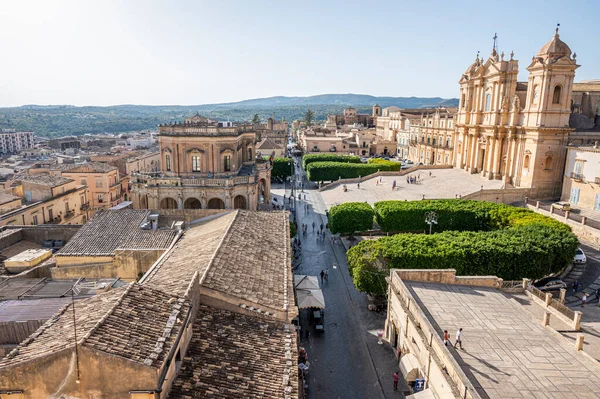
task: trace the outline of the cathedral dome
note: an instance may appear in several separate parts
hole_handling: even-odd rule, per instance
[[[567,44],[560,40],[557,27],[555,34],[552,39],[541,48],[537,55],[539,57],[547,59],[556,59],[571,55],[571,50]]]

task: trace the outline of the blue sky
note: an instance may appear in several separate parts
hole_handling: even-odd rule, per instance
[[[304,1],[205,1],[105,0],[99,1],[51,0],[5,0],[0,3],[0,33],[3,40],[3,58],[0,76],[0,106],[31,104],[111,105],[116,104],[205,104],[279,95],[302,96],[329,93],[355,93],[391,96],[426,96],[457,97],[459,77],[474,59],[478,50],[487,58],[492,48],[492,38],[497,32],[499,49],[507,54],[514,51],[520,67],[520,80],[527,80],[526,66],[541,47],[550,39],[559,20],[561,37],[577,55],[580,66],[576,73],[576,81],[600,78],[600,53],[597,48],[600,26],[597,22],[598,1],[512,1],[492,2],[470,1]]]

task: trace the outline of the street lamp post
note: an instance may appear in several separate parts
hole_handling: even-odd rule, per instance
[[[425,215],[425,221],[429,226],[429,234],[432,234],[432,228],[433,224],[438,224],[438,214],[432,211],[431,212],[427,212]]]

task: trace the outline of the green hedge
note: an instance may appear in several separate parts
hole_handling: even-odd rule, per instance
[[[290,238],[292,238],[296,236],[297,232],[297,227],[295,223],[290,221],[289,223],[290,229]]]
[[[354,178],[363,177],[379,171],[399,171],[401,166],[399,163],[385,164],[374,164],[330,162],[311,162],[306,169],[308,178],[310,181],[332,181],[337,180],[341,177],[342,179],[347,178]]]
[[[428,227],[424,222],[424,213],[432,210],[438,213],[440,225],[436,226],[436,231],[447,230],[440,233],[430,235],[406,233],[361,242],[347,252],[347,257],[351,275],[358,290],[380,295],[385,295],[385,277],[389,275],[389,268],[424,269],[456,269],[458,275],[494,275],[507,280],[519,280],[524,277],[535,279],[559,271],[572,261],[578,241],[568,226],[553,219],[528,210],[495,203],[457,200],[439,200],[435,201],[386,201],[375,204],[377,222],[388,231],[406,231],[423,230]]]
[[[355,163],[361,163],[360,157],[356,156],[344,155],[340,155],[329,153],[323,153],[321,154],[308,154],[303,156],[302,163],[304,169],[306,170],[307,166],[308,165],[313,162],[332,162]]]
[[[373,228],[374,213],[373,209],[368,203],[358,202],[350,202],[332,207],[328,214],[328,220],[330,231],[333,233],[352,234],[357,231],[365,231]]]
[[[273,158],[273,164],[271,172],[271,177],[275,178],[278,177],[287,178],[285,177],[291,176],[294,161],[290,158]]]

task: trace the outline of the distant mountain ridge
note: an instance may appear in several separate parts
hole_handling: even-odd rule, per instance
[[[212,106],[241,107],[261,107],[311,105],[336,105],[359,106],[372,106],[377,104],[383,107],[394,106],[402,108],[416,108],[446,106],[450,107],[454,106],[458,106],[458,98],[445,99],[440,97],[383,97],[361,94],[350,94],[325,94],[303,97],[296,96],[292,97],[280,96],[252,99],[235,102],[216,104]]]
[[[49,137],[103,133],[123,133],[156,128],[158,124],[180,121],[196,112],[215,120],[227,120],[239,122],[251,120],[256,113],[263,122],[270,116],[278,120],[284,118],[288,121],[302,119],[310,106],[316,120],[325,120],[328,114],[340,113],[349,106],[353,106],[360,113],[371,113],[373,104],[377,104],[382,107],[395,106],[403,108],[458,107],[458,99],[410,97],[381,97],[359,94],[323,94],[309,97],[290,97],[280,96],[245,100],[237,102],[199,105],[162,105],[156,106],[127,104],[111,106],[103,106],[44,105],[28,104],[20,107],[0,108],[0,128],[13,128],[21,130],[33,131],[36,135]]]

